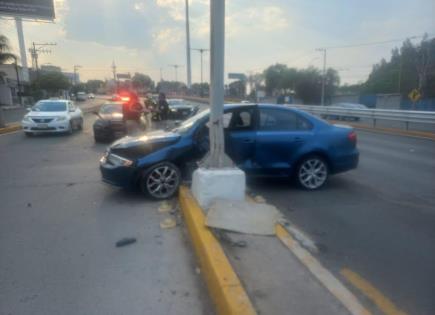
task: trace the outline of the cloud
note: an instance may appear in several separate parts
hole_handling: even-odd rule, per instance
[[[157,52],[163,53],[169,51],[169,49],[174,47],[174,45],[176,45],[181,42],[181,41],[184,37],[185,36],[183,31],[178,28],[167,28],[161,30],[157,32],[153,35],[154,43],[154,47],[159,51]]]

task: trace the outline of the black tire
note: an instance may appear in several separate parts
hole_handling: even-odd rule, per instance
[[[79,121],[77,128],[79,130],[83,130],[83,118],[80,118]]]
[[[325,159],[320,156],[316,155],[311,155],[304,158],[299,162],[294,174],[297,184],[302,188],[308,190],[315,190],[319,189],[324,186],[327,181],[329,177],[329,169],[328,164]]]
[[[72,135],[74,130],[74,127],[72,121],[70,121],[69,124],[69,128],[66,132],[67,135]]]
[[[34,133],[32,132],[24,132],[25,136],[29,137],[33,137],[34,135]]]
[[[179,187],[181,182],[181,171],[177,166],[170,162],[163,162],[152,166],[144,171],[141,177],[140,182],[140,187],[142,192],[148,196],[154,199],[158,200],[162,200],[170,198],[177,193]],[[153,186],[155,188],[153,191]]]

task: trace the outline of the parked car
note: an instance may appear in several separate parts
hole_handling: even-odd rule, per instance
[[[225,136],[225,150],[237,166],[246,172],[247,176],[282,177],[294,177],[303,188],[310,190],[318,189],[324,185],[330,175],[353,169],[358,165],[359,153],[356,146],[357,137],[353,128],[339,125],[332,125],[303,111],[276,105],[251,105],[233,104],[226,105],[224,110]],[[171,131],[154,131],[138,137],[125,137],[112,144],[99,162],[103,181],[121,187],[140,187],[143,192],[157,199],[165,199],[176,193],[183,176],[189,173],[188,165],[192,165],[206,154],[209,148],[208,133],[209,110],[204,110]]]
[[[193,116],[198,112],[199,106],[192,105],[187,103],[182,99],[168,99],[167,101],[168,103],[170,112],[169,113],[168,118],[174,120],[183,120]]]
[[[88,95],[88,99],[95,99],[95,95],[93,93],[89,93]]]
[[[80,108],[76,107],[72,101],[68,100],[52,99],[48,100],[43,100],[39,101],[31,108],[29,108],[29,112],[25,115],[21,123],[26,136],[32,136],[36,133],[55,132],[67,133],[71,134],[75,129],[82,130],[83,126],[83,114]]]
[[[94,138],[96,142],[106,142],[115,140],[124,136],[127,134],[127,129],[125,123],[123,119],[123,110],[122,108],[123,104],[119,102],[108,102],[103,104],[98,112],[94,112],[99,118],[94,122],[93,126]]]
[[[76,97],[76,101],[85,101],[87,100],[87,96],[85,92],[77,92]]]
[[[322,118],[326,119],[337,120],[350,120],[359,121],[360,117],[354,115],[346,114],[340,114],[342,115],[334,114],[324,114],[323,113]],[[338,103],[336,104],[332,104],[331,107],[336,107],[342,109],[355,109],[366,110],[369,108],[368,107],[362,104],[346,103]]]

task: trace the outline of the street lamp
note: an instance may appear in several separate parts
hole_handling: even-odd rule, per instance
[[[199,48],[192,48],[192,50],[199,51],[200,53],[200,60],[201,65],[200,70],[201,71],[200,76],[200,81],[201,83],[200,88],[200,92],[201,98],[203,95],[203,53],[207,51],[209,51],[209,49]]]
[[[323,52],[323,67],[322,84],[321,101],[321,105],[324,106],[325,104],[324,100],[325,96],[325,89],[326,71],[326,48],[319,48],[315,50],[318,51]]]

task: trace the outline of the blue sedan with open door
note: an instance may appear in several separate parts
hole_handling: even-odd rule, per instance
[[[308,190],[314,190],[323,186],[330,175],[353,169],[358,165],[359,153],[356,146],[357,138],[354,129],[348,126],[331,124],[305,112],[281,105],[251,104],[235,104],[224,106],[225,148],[227,153],[238,167],[245,171],[248,176],[275,177],[294,177],[300,186]],[[184,176],[188,176],[192,169],[188,165],[195,165],[207,152],[209,147],[208,132],[209,110],[204,110],[170,131],[153,131],[138,137],[125,137],[112,144],[100,161],[100,165],[103,181],[121,187],[138,187],[146,194],[157,199],[165,199],[175,194]]]

